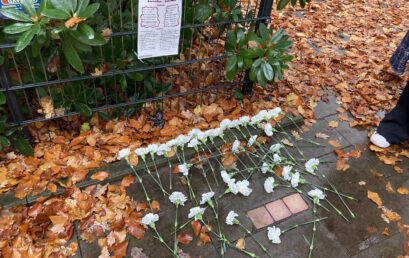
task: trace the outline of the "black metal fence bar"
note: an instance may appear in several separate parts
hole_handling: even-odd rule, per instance
[[[243,81],[233,82],[232,83],[222,84],[216,86],[196,89],[192,91],[186,92],[181,92],[173,94],[160,96],[156,97],[139,100],[127,102],[105,106],[95,108],[91,108],[92,112],[97,112],[111,109],[124,107],[132,105],[155,101],[162,100],[175,97],[185,96],[198,93],[203,92],[220,89],[235,86],[242,85],[249,82],[246,80]],[[12,127],[20,125],[27,125],[33,123],[51,120],[68,117],[81,114],[78,112],[70,112],[63,115],[60,115],[49,118],[40,118],[22,121],[20,124],[12,123],[7,125],[7,127]]]

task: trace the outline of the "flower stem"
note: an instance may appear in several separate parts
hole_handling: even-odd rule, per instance
[[[153,210],[151,204],[151,200],[148,194],[147,193],[147,192],[143,183],[142,179],[131,164],[130,163],[128,158],[126,158],[124,159],[128,162],[127,163],[133,171],[134,173],[141,185],[145,195],[145,197],[148,203],[151,210]]]
[[[312,251],[314,246],[314,240],[316,229],[316,218],[315,220],[316,214],[316,204],[318,199],[316,198],[318,197],[314,197],[313,215],[313,227],[312,238],[310,242],[309,253],[309,258],[311,258]]]
[[[272,258],[272,257],[268,252],[267,250],[262,243],[255,238],[251,232],[251,231],[246,228],[239,222],[238,225],[244,230],[245,230],[248,235],[250,235],[250,236],[260,247],[263,251],[264,252],[270,257]]]
[[[298,224],[296,224],[286,229],[281,231],[282,235],[283,234],[291,230],[299,227],[305,225],[310,224],[315,222],[319,222],[328,218],[329,217],[324,217],[322,218],[318,218],[311,221],[306,222]]]

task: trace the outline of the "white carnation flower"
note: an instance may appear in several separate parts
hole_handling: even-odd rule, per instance
[[[318,164],[319,166],[319,159],[313,158],[309,160],[305,163],[305,167],[308,172],[313,173],[315,169],[317,169]]]
[[[227,216],[226,219],[226,223],[227,225],[231,225],[235,224],[235,220],[238,215],[238,214],[233,211],[230,211]]]
[[[198,145],[200,145],[200,141],[199,143],[198,139],[194,138],[190,140],[187,146],[190,148],[192,148]]]
[[[139,148],[135,149],[134,153],[139,156],[143,156],[149,153],[149,150],[146,148]]]
[[[290,173],[293,167],[291,166],[284,166],[282,173],[283,178],[288,181],[292,180],[291,179],[291,177]]]
[[[192,138],[191,136],[180,134],[182,135],[179,135],[175,140],[174,138],[175,144],[172,145],[180,145],[188,143],[191,139]]]
[[[205,209],[200,207],[201,206],[196,206],[198,207],[194,207],[190,209],[188,216],[188,218],[194,218],[196,220],[204,213]],[[197,215],[201,214],[200,215],[200,216]]]
[[[282,146],[282,145],[278,143],[279,144],[275,144],[271,145],[269,149],[274,153],[278,151]]]
[[[196,128],[192,129],[190,132],[189,130],[188,136],[192,137],[190,138],[195,138],[200,134],[203,132],[199,129]]]
[[[254,143],[257,138],[257,135],[254,135],[250,137],[248,143],[248,147],[251,147]]]
[[[128,148],[124,149],[123,149],[118,152],[117,160],[120,160],[127,156],[129,156],[131,153],[130,149]]]
[[[281,232],[280,228],[274,226],[272,227],[268,227],[268,238],[273,242],[271,243],[279,244],[281,243],[281,239],[280,238]]]
[[[315,189],[310,191],[309,190],[308,195],[311,196],[313,198],[317,197],[317,201],[318,203],[320,199],[321,200],[325,198],[325,193],[319,189]]]
[[[271,124],[270,123],[266,123],[264,129],[265,134],[270,137],[273,135],[273,129]]]
[[[250,120],[249,116],[242,116],[241,118],[240,116],[239,122],[240,120],[240,124],[245,124],[249,122]]]
[[[203,193],[202,195],[202,199],[200,203],[202,205],[206,203],[213,197],[215,193],[213,192],[209,192],[207,193]]]
[[[179,171],[185,176],[187,176],[189,173],[189,169],[186,163],[178,165]]]
[[[141,223],[147,225],[151,225],[149,224],[154,223],[159,220],[159,216],[157,214],[149,213],[145,215],[142,219]]]
[[[262,173],[264,174],[268,171],[269,167],[269,165],[267,163],[263,162],[261,169]]]
[[[258,113],[258,117],[259,116],[263,119],[261,120],[265,119],[268,119],[268,111],[266,110],[262,110]]]
[[[157,144],[151,144],[147,146],[147,149],[148,153],[156,153],[159,147]]]
[[[250,121],[252,125],[256,124],[262,120],[264,119],[258,115],[256,115],[252,117]]]
[[[232,120],[229,126],[231,128],[235,128],[237,126],[241,125],[241,124],[239,120],[235,119],[236,120]]]
[[[230,119],[226,119],[222,120],[220,124],[220,128],[223,130],[225,130],[225,129],[230,127],[231,121]]]
[[[179,192],[175,191],[177,192],[173,192],[169,197],[169,199],[172,203],[176,204],[178,201],[180,205],[184,206],[184,204],[187,199],[187,198],[183,193]]]
[[[249,196],[251,194],[252,190],[252,189],[249,188],[249,181],[245,180],[241,180],[243,181],[239,181],[235,184],[237,188],[237,191],[241,193],[241,194],[245,196]]]
[[[274,185],[275,179],[272,177],[270,177],[266,179],[264,183],[264,188],[267,193],[272,193],[274,190]]]
[[[233,153],[238,153],[239,151],[240,141],[236,140],[235,140],[232,146],[232,149],[231,149]]]
[[[277,163],[281,161],[282,159],[279,155],[275,153],[273,156],[273,159],[275,163]]]
[[[164,154],[169,152],[171,151],[171,147],[167,144],[161,144],[160,146],[159,144],[158,150],[157,148],[156,154],[160,156],[164,155]]]
[[[283,110],[279,107],[277,107],[269,111],[269,113],[270,117],[274,118],[274,119],[278,117],[282,111]]]
[[[300,176],[299,172],[296,172],[295,174],[294,172],[291,178],[291,184],[293,187],[297,187],[299,182]]]

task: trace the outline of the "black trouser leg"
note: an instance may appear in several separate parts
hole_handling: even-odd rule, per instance
[[[401,95],[395,108],[389,113],[388,113],[380,123],[377,131],[381,135],[386,138],[387,141],[392,144],[396,143],[400,143],[404,141],[409,139],[409,80]]]

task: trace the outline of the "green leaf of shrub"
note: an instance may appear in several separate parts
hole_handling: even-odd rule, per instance
[[[8,8],[0,10],[0,13],[5,16],[9,18],[14,20],[27,22],[31,22],[31,20],[29,16],[23,12],[16,9],[11,8]]]
[[[79,102],[75,103],[76,109],[79,113],[83,115],[88,117],[92,115],[92,111],[90,107],[83,103],[77,103]]]
[[[0,145],[9,146],[10,146],[10,141],[4,136],[0,136]]]
[[[89,0],[79,0],[79,2],[77,8],[76,13],[78,13],[78,14],[85,10],[85,9],[88,5],[89,4]]]
[[[194,6],[194,11],[193,9],[194,15],[194,19],[202,23],[208,19],[212,14],[213,12],[213,8],[208,4],[199,4]]]
[[[0,56],[0,66],[3,65],[3,64],[5,60],[6,59],[2,56]]]
[[[279,0],[277,6],[277,10],[281,10],[291,1],[289,0]]]
[[[12,141],[13,145],[24,155],[27,157],[28,156],[34,156],[34,152],[29,142],[19,135],[15,136],[13,136]]]
[[[30,29],[23,33],[17,41],[15,47],[15,51],[18,52],[22,51],[31,41],[33,38],[40,30],[41,29],[39,24],[33,25]]]
[[[4,121],[0,121],[0,133],[2,133],[4,131],[6,124]]]
[[[92,16],[98,9],[100,5],[99,3],[96,3],[92,4],[88,6],[82,11],[79,14],[80,17],[83,18],[87,18]]]
[[[238,60],[237,55],[231,55],[233,56],[229,57],[226,63],[226,71],[231,71],[236,67],[237,63]]]
[[[95,37],[95,32],[88,24],[82,23],[81,23],[78,28],[80,33],[84,36],[88,38],[89,39],[94,39]]]
[[[50,0],[50,1],[55,8],[56,9],[62,10],[68,13],[72,12],[70,4],[68,2],[71,0]]]
[[[264,77],[268,80],[266,81],[270,81],[273,80],[274,76],[273,68],[272,67],[269,63],[265,62],[264,63],[263,61],[262,66]]]
[[[71,17],[69,13],[62,10],[56,9],[46,9],[42,11],[42,15],[43,15],[47,17],[54,19],[67,19]]]
[[[32,0],[20,0],[20,3],[24,10],[31,16],[37,15],[36,14],[36,13],[34,5]]]
[[[31,28],[34,25],[31,23],[15,23],[11,25],[5,27],[3,31],[7,34],[16,34],[24,32]]]
[[[2,92],[0,92],[0,105],[2,105],[6,103],[6,97],[4,93]]]
[[[82,73],[84,73],[84,69],[83,64],[77,52],[74,48],[70,41],[66,38],[63,38],[62,41],[62,49],[65,57],[71,66],[79,72]]]

